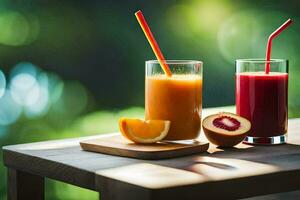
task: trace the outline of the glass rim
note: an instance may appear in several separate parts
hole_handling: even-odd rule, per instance
[[[167,63],[165,64],[203,64],[203,62],[202,61],[194,60],[163,60]],[[158,60],[147,60],[146,63],[153,64],[160,64]]]
[[[288,59],[270,59],[270,61],[266,61],[266,59],[264,58],[250,58],[248,59],[236,59],[236,62],[245,63],[273,63],[284,62],[288,62]]]

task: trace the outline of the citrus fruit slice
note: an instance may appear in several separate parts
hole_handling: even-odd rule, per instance
[[[159,141],[166,137],[170,127],[170,121],[164,120],[151,120],[143,121],[145,120],[135,119],[121,118],[119,121],[119,127],[121,132],[123,136],[132,141],[136,143],[154,143]]]

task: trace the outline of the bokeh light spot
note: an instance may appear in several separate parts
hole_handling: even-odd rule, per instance
[[[231,8],[230,5],[223,1],[213,1],[206,0],[202,1],[193,1],[188,4],[177,4],[169,8],[166,13],[166,20],[167,26],[171,27],[174,33],[182,37],[188,38],[189,40],[193,40],[197,41],[197,37],[212,39],[215,39],[217,31],[225,18],[230,16],[230,12]]]
[[[219,48],[223,56],[227,61],[232,63],[235,59],[240,58],[252,58],[258,56],[258,46],[257,41],[259,38],[259,34],[261,27],[257,20],[253,15],[255,13],[249,12],[241,12],[231,17],[224,22],[220,29],[218,34],[218,38]]]
[[[32,104],[32,103],[38,94],[38,90],[36,85],[37,83],[36,79],[32,75],[24,73],[22,73],[17,75],[11,80],[10,87],[11,92],[14,100],[21,105],[28,105]]]
[[[218,45],[222,55],[227,61],[233,63],[235,59],[242,58],[261,58],[265,57],[265,52],[268,36],[290,16],[282,12],[258,12],[260,11],[249,9],[251,10],[244,10],[236,13],[229,18],[225,20],[218,32]],[[292,57],[297,58],[297,51],[293,44],[297,39],[299,34],[293,31],[291,26],[291,28],[283,32],[282,35],[274,40],[272,50],[272,58],[290,58]]]
[[[19,74],[24,73],[28,74],[34,77],[36,77],[38,72],[38,70],[36,66],[29,62],[21,62],[17,64],[13,67],[13,68],[10,73],[10,79],[11,79],[15,76]]]
[[[1,98],[0,99],[0,125],[9,125],[15,122],[20,116],[22,111],[22,107],[16,103],[13,99],[9,90],[6,90],[6,91],[3,97]]]
[[[219,28],[219,26],[223,21],[225,17],[229,15],[229,5],[223,0],[215,1],[207,0],[205,1],[195,1],[193,8],[195,15],[195,22],[194,27],[199,27],[206,31],[214,31]]]
[[[24,44],[29,34],[29,24],[24,16],[18,12],[12,11],[8,11],[0,14],[0,25],[1,29],[0,36],[0,43],[7,45],[18,46]]]
[[[49,100],[53,103],[57,102],[61,97],[63,92],[64,84],[62,80],[55,74],[48,74],[49,82],[48,86],[50,97],[49,95]]]
[[[27,98],[27,99],[32,102],[26,104],[26,106],[24,110],[26,116],[30,118],[39,117],[45,114],[46,114],[49,109],[49,100],[48,81],[48,77],[46,73],[40,73],[37,78],[37,84],[31,90],[29,93],[29,98]]]
[[[0,98],[4,95],[6,87],[6,79],[4,74],[0,69]]]
[[[21,62],[15,66],[11,73],[11,78],[10,87],[12,96],[15,102],[19,104],[24,107],[24,113],[26,117],[31,118],[39,117],[47,113],[49,109],[50,105],[49,98],[49,79],[47,73],[38,70],[36,66],[31,63],[25,62]]]
[[[47,113],[47,112],[49,108],[49,100],[48,96],[49,97],[47,88],[40,86],[38,86],[38,91],[39,95],[38,95],[34,104],[29,105],[25,107],[24,111],[26,116],[30,118],[39,117]]]
[[[35,17],[31,15],[27,17],[19,12],[15,11],[6,11],[0,13],[0,25],[1,29],[0,36],[0,43],[5,45],[14,46],[19,46],[27,44],[35,40],[37,37],[39,33],[39,22],[36,17]]]

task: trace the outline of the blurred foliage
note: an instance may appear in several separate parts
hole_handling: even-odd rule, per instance
[[[144,92],[144,61],[155,58],[134,16],[134,11],[142,10],[159,44],[167,59],[195,59],[204,61],[203,107],[234,105],[234,60],[240,58],[264,57],[268,35],[289,17],[296,22],[273,42],[272,57],[290,59],[289,90],[289,117],[300,117],[300,74],[299,43],[298,36],[300,31],[299,20],[299,1],[293,0],[288,3],[284,1],[248,0],[241,1],[219,0],[121,1],[101,1],[97,0],[83,1],[59,0],[45,1],[34,0],[18,1],[0,0],[0,146],[13,144],[72,137],[77,137],[114,131],[118,129],[118,117],[123,116],[143,118]],[[47,199],[97,199],[97,193],[53,181],[47,181]],[[0,159],[0,199],[5,199],[5,167]]]

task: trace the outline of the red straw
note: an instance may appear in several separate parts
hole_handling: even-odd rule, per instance
[[[269,74],[270,70],[270,62],[271,52],[272,44],[272,40],[277,36],[284,30],[293,22],[291,21],[293,20],[289,19],[283,24],[269,36],[267,45],[266,54],[266,58],[265,73],[268,74]]]
[[[166,75],[170,77],[171,75],[172,77],[172,73],[169,67],[165,61],[165,59],[154,37],[141,11],[140,10],[136,12],[135,15],[146,37],[151,46],[153,51]]]

